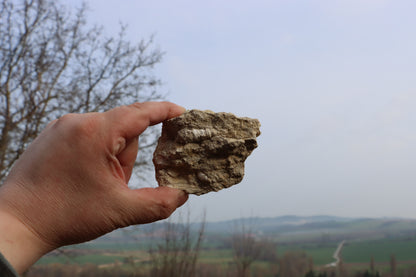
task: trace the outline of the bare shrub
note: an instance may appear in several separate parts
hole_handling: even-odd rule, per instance
[[[164,232],[161,243],[157,243],[156,247],[152,246],[149,250],[151,267],[150,276],[157,277],[189,277],[196,276],[196,267],[202,244],[205,227],[205,214],[199,228],[197,231],[193,232],[189,211],[185,223],[181,216],[179,221],[175,223],[171,219],[164,222]]]

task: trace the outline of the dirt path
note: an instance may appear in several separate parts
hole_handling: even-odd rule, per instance
[[[338,246],[333,255],[333,257],[335,260],[335,261],[324,266],[327,267],[337,267],[341,259],[340,254],[344,245],[346,241],[344,240],[341,242],[340,242]]]

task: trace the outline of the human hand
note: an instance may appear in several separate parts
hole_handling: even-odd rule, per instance
[[[64,245],[82,242],[96,238],[117,228],[156,221],[167,217],[187,200],[187,195],[182,191],[166,187],[131,189],[127,186],[138,151],[138,137],[147,127],[184,113],[184,108],[168,102],[145,102],[116,108],[104,113],[70,114],[50,123],[28,148],[12,169],[4,184],[0,189],[0,232],[15,233],[9,239],[9,243],[0,240],[0,249],[17,271],[22,272],[38,258],[53,249]],[[20,247],[32,248],[33,255],[27,254],[26,262],[18,258]],[[1,223],[8,222],[8,227]],[[10,230],[15,225],[17,230]],[[19,245],[25,240],[25,245]]]

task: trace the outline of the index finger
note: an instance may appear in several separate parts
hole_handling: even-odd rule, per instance
[[[108,117],[109,116],[116,126],[113,126],[126,138],[138,137],[147,127],[157,124],[166,120],[181,115],[185,110],[185,108],[170,102],[146,102],[140,103],[138,102],[130,105],[118,107],[107,112]]]

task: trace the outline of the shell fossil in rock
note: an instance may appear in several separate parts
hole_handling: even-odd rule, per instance
[[[177,188],[192,194],[200,195],[212,191],[218,191],[236,184],[242,181],[244,174],[244,163],[246,159],[257,146],[256,137],[260,135],[260,124],[258,120],[245,117],[238,117],[230,113],[215,113],[210,111],[190,110],[178,117],[173,118],[164,122],[162,128],[162,133],[153,156],[153,162],[155,166],[156,176],[159,186],[167,186]]]

